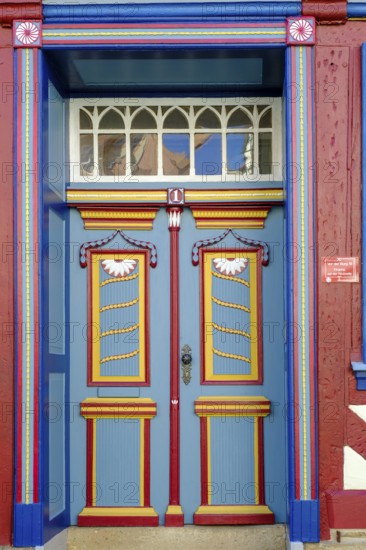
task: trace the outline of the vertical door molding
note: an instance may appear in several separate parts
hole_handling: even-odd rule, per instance
[[[41,486],[40,479],[41,469],[39,459],[41,455],[40,448],[40,355],[39,347],[40,339],[40,312],[39,314],[41,236],[39,230],[40,217],[39,198],[39,132],[38,128],[40,100],[39,63],[39,48],[41,44],[41,21],[15,21],[13,27],[13,43],[15,50],[16,95],[15,99],[16,125],[16,143],[15,160],[17,169],[15,173],[16,213],[15,221],[16,243],[15,271],[16,275],[16,333],[15,337],[16,353],[16,433],[15,452],[16,460],[14,542],[15,546],[33,546],[43,544],[43,518]]]
[[[287,19],[287,42],[289,46],[286,53],[287,152],[287,245],[286,254],[288,285],[288,385],[289,467],[290,534],[291,541],[315,542],[319,540],[319,506],[317,480],[317,441],[315,325],[315,257],[314,216],[315,184],[314,129],[314,58],[315,24],[314,19],[309,17]]]
[[[182,211],[181,207],[167,207],[170,237],[170,324],[171,328],[170,341],[170,464],[169,487],[169,503],[165,517],[165,526],[184,526],[184,518],[180,502],[180,420],[179,403],[180,393],[179,388],[180,380],[179,376],[180,372],[180,357],[179,344],[180,340],[179,323],[179,235]]]

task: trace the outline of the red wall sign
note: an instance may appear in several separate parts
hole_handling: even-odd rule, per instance
[[[335,282],[345,282],[350,283],[359,282],[359,257],[322,257],[322,272],[321,276],[322,282],[332,283]]]

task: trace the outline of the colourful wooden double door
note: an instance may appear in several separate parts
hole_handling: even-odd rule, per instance
[[[80,247],[80,258],[75,253],[70,265],[70,318],[73,324],[70,352],[70,399],[73,410],[70,426],[71,449],[70,478],[74,484],[71,501],[71,523],[82,525],[100,525],[262,524],[285,521],[286,484],[285,423],[285,363],[283,243],[283,211],[281,206],[258,207],[248,215],[234,205],[216,203],[200,205],[199,192],[161,190],[166,204],[132,204],[106,209],[79,206],[71,190],[67,201],[79,207],[70,209],[71,241]]]

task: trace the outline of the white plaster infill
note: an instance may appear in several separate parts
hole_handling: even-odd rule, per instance
[[[366,405],[349,405],[350,410],[360,417],[365,423],[366,421]]]
[[[366,489],[366,461],[361,455],[356,452],[349,446],[344,446],[344,490],[362,490]]]

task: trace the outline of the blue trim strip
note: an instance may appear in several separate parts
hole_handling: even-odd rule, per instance
[[[15,504],[13,544],[16,547],[26,547],[41,546],[43,543],[42,528],[43,521],[43,506],[40,502],[36,504]]]
[[[362,202],[361,200],[362,208],[362,267],[361,271],[362,293],[363,298],[362,301],[362,361],[357,361],[351,362],[351,367],[354,373],[357,385],[357,390],[366,391],[366,302],[365,298],[366,286],[366,271],[365,267],[366,253],[366,191],[365,187],[366,183],[366,99],[366,42],[361,46],[362,62]],[[366,5],[363,5],[363,15],[366,15]],[[357,7],[361,6],[361,4],[354,4],[353,6]]]
[[[182,22],[193,21],[201,23],[218,22],[222,23],[235,21],[236,22],[253,20],[258,21],[264,19],[271,21],[278,20],[284,20],[288,17],[301,15],[301,2],[283,1],[277,3],[269,2],[252,2],[248,4],[241,2],[180,3],[140,4],[71,4],[49,5],[43,6],[44,24],[65,23],[107,23]]]
[[[347,10],[347,14],[348,18],[359,17],[366,17],[366,4],[362,2],[358,2],[356,3],[348,3]]]
[[[294,404],[295,400],[294,389],[294,367],[293,363],[294,351],[294,333],[293,302],[294,298],[293,293],[293,278],[291,258],[288,257],[291,252],[293,229],[293,219],[291,206],[293,201],[292,197],[293,193],[292,186],[288,183],[293,180],[293,169],[292,162],[286,162],[286,168],[287,172],[286,177],[286,189],[287,197],[286,204],[287,230],[287,260],[286,264],[287,286],[287,345],[288,399],[288,404]],[[289,479],[289,499],[292,500],[295,496],[295,451],[294,424],[296,413],[291,405],[287,409],[288,433],[288,457]],[[291,67],[291,53],[290,48],[287,48],[285,61],[286,67],[285,91],[286,95],[286,127],[291,129],[292,121],[292,83],[293,77]],[[291,132],[286,132],[286,159],[293,159],[291,136]]]
[[[319,500],[294,500],[290,502],[290,540],[294,542],[298,541],[305,542],[319,542],[320,518],[320,509]]]

